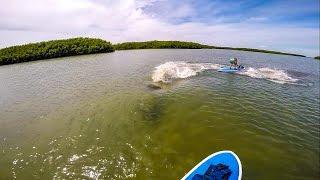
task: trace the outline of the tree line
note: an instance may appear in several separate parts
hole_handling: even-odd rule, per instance
[[[147,41],[145,42],[128,42],[116,44],[115,43],[114,48],[117,50],[121,50],[140,49],[198,49],[209,48],[209,46],[200,44],[198,43],[191,42],[173,41]]]
[[[31,61],[37,60],[54,58],[68,56],[88,54],[99,53],[113,52],[114,49],[111,43],[100,39],[88,38],[70,38],[72,39],[56,40],[48,41],[36,43],[32,43],[23,45],[14,46],[6,48],[0,49],[0,65],[10,64]]]
[[[157,41],[135,42],[129,42],[121,43],[113,45],[111,43],[101,39],[91,38],[83,38],[75,38],[60,40],[54,40],[15,46],[0,49],[0,65],[10,64],[31,61],[37,60],[54,58],[68,56],[81,55],[85,54],[102,53],[112,52],[115,50],[147,49],[222,49],[235,50],[256,52],[265,53],[288,55],[305,57],[305,56],[297,54],[279,52],[275,51],[257,49],[247,48],[242,48],[222,47],[199,44],[199,43],[179,41]]]
[[[116,50],[120,50],[141,49],[170,49],[174,48],[183,49],[221,49],[234,50],[247,51],[265,53],[275,54],[290,55],[295,56],[306,57],[303,55],[289,53],[286,53],[275,51],[257,49],[249,48],[241,48],[225,47],[221,47],[208,45],[204,45],[197,43],[192,42],[172,41],[148,41],[144,42],[126,42],[113,45]]]

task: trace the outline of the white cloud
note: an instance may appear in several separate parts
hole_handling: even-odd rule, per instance
[[[1,3],[0,12],[0,47],[24,43],[60,38],[65,38],[79,36],[99,37],[113,42],[136,41],[152,40],[156,39],[161,40],[184,40],[223,46],[247,47],[256,48],[263,46],[269,49],[286,51],[305,54],[313,56],[318,54],[319,44],[319,30],[310,28],[285,27],[287,26],[276,27],[259,24],[250,24],[250,21],[234,24],[208,24],[197,22],[187,22],[179,24],[173,24],[160,17],[153,16],[144,12],[143,8],[154,3],[154,1],[147,1],[121,0],[117,1],[109,0],[105,1],[97,0],[32,0],[27,3],[23,0],[9,0]],[[192,9],[186,5],[176,12],[175,16],[180,17],[188,14],[192,14]],[[261,17],[256,17],[255,21],[262,21]]]

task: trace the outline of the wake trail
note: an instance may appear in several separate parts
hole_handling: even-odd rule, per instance
[[[174,62],[170,61],[160,65],[156,67],[152,74],[152,78],[153,82],[169,83],[176,79],[183,79],[195,76],[204,71],[211,70],[217,70],[224,65],[209,63],[190,63],[182,61]],[[236,74],[248,76],[254,78],[265,79],[276,83],[285,84],[285,83],[292,84],[298,81],[298,79],[293,78],[288,75],[284,70],[274,69],[266,67],[262,68],[257,68],[249,67],[245,69],[236,73]]]

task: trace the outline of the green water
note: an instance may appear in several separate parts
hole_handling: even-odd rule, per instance
[[[179,179],[201,160],[214,152],[227,149],[235,152],[243,162],[243,179],[319,179],[319,101],[319,61],[307,58],[235,51],[217,50],[136,50],[134,51],[119,51],[114,53],[64,58],[4,66],[0,66],[0,179],[145,179]],[[166,85],[157,83],[162,89],[150,88],[152,74],[157,66],[169,61],[182,61],[195,63],[208,62],[224,64],[229,56],[237,56],[246,67],[265,67],[284,70],[288,75],[299,80],[296,84],[278,83],[265,79],[239,75],[219,73],[213,70],[200,72],[197,76],[176,80]]]

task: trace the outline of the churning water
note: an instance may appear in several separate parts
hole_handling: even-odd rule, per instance
[[[236,152],[242,161],[244,179],[319,179],[319,61],[309,58],[223,50],[134,50],[132,51],[118,51],[113,53],[62,58],[4,66],[0,67],[0,179],[125,179],[179,179],[203,158],[214,152],[227,149]],[[217,68],[228,63],[229,57],[237,57],[246,69],[238,74],[217,73]]]
[[[171,83],[173,79],[182,79],[190,77],[195,76],[204,71],[211,70],[216,70],[223,66],[218,64],[208,63],[196,63],[178,62],[174,62],[170,61],[160,65],[155,68],[156,70],[153,72],[152,79],[155,82]],[[273,69],[269,68],[256,68],[248,67],[248,68],[238,72],[235,74],[246,75],[255,78],[259,78],[264,79],[283,84],[286,83],[293,83],[299,80],[291,77],[285,72],[282,70]]]

